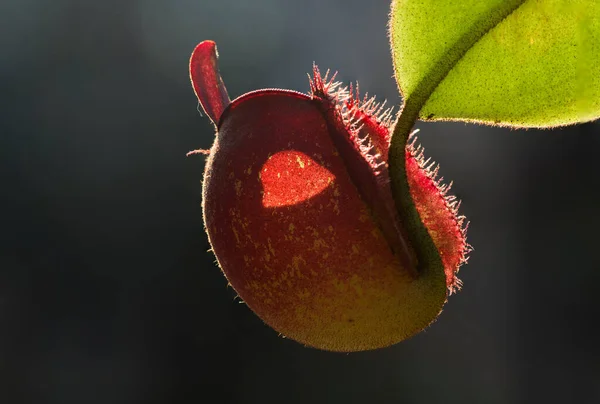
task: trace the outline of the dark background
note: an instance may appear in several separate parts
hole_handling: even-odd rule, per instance
[[[454,192],[463,200],[462,211],[470,220],[469,242],[476,248],[460,275],[466,286],[450,300],[439,320],[424,333],[386,350],[349,354],[321,352],[278,337],[243,305],[236,302],[208,249],[199,206],[204,157],[184,157],[188,150],[210,147],[214,132],[207,117],[200,117],[186,67],[193,47],[204,38],[218,42],[223,76],[232,97],[257,88],[278,87],[306,91],[312,62],[340,71],[342,81],[360,80],[362,89],[399,105],[386,36],[388,1],[179,0],[165,1],[3,0],[0,4],[0,122],[2,174],[0,268],[0,403],[435,403],[600,403],[600,348],[598,288],[600,284],[600,180],[598,164],[600,124],[589,124],[549,131],[515,131],[456,123],[419,124],[426,152],[441,164],[443,177],[454,180]]]

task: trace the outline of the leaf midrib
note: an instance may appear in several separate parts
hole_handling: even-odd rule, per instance
[[[419,113],[435,90],[446,77],[466,54],[467,52],[493,29],[517,10],[530,0],[523,0],[509,7],[503,4],[489,11],[486,15],[479,18],[471,27],[482,26],[479,30],[471,29],[466,32],[443,54],[442,58],[438,59],[428,73],[424,75],[409,96],[404,100],[404,104],[402,109],[403,121],[412,120],[413,124],[418,118]],[[491,18],[490,15],[496,14],[497,18]]]

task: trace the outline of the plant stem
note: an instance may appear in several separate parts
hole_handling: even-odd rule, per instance
[[[389,169],[391,180],[392,194],[395,201],[402,227],[402,234],[408,239],[405,240],[414,253],[410,254],[413,265],[410,270],[415,274],[415,278],[425,275],[427,271],[443,270],[443,265],[437,249],[420,217],[410,193],[406,169],[406,147],[409,136],[422,106],[422,102],[413,102],[409,97],[405,102],[392,131],[391,144],[389,152]]]

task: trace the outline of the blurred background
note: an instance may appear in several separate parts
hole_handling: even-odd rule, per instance
[[[184,157],[187,151],[211,146],[214,131],[207,117],[200,116],[186,67],[193,46],[205,38],[218,41],[222,72],[231,98],[257,88],[280,87],[306,92],[312,63],[339,71],[339,80],[360,81],[361,89],[397,105],[400,101],[393,78],[386,33],[389,1],[177,0],[166,1],[120,0],[3,0],[0,4],[0,146],[2,189],[0,205],[0,403],[391,403],[600,403],[599,287],[600,283],[600,178],[599,174],[600,123],[547,131],[520,131],[454,123],[418,124],[426,153],[440,163],[443,177],[454,180],[453,192],[463,200],[461,212],[470,219],[469,242],[476,248],[460,275],[465,284],[432,327],[406,342],[383,350],[350,354],[321,352],[281,338],[238,301],[214,262],[203,228],[200,206],[204,156]]]

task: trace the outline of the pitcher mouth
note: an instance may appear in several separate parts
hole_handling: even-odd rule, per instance
[[[331,138],[345,164],[347,172],[369,210],[373,220],[382,233],[391,251],[399,260],[402,267],[409,271],[415,279],[418,275],[416,270],[418,262],[416,254],[409,242],[401,224],[391,190],[387,160],[390,136],[390,127],[394,115],[391,108],[386,110],[383,105],[375,103],[374,98],[361,100],[358,87],[342,87],[340,82],[335,82],[335,74],[329,79],[329,70],[323,77],[317,66],[313,66],[313,75],[310,80],[311,98],[317,103],[328,125]]]

